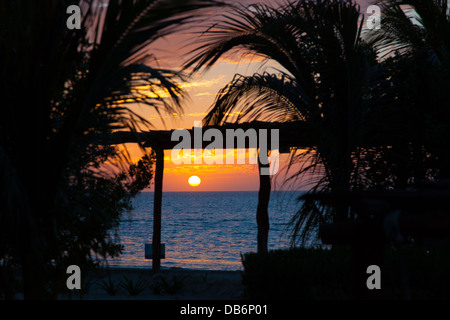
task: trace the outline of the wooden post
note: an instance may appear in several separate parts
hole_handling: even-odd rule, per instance
[[[258,163],[260,186],[258,196],[258,203],[256,216],[257,224],[257,253],[263,253],[268,251],[268,236],[270,225],[269,220],[268,207],[270,198],[271,186],[271,180],[270,175],[261,175],[261,168],[269,168],[267,153],[261,157],[265,157],[264,162],[268,162],[265,164],[261,163],[259,156],[258,159]]]
[[[156,154],[155,184],[154,199],[153,226],[153,249],[152,270],[154,274],[160,271],[161,259],[161,217],[162,195],[163,178],[164,164],[164,149],[160,147],[156,147],[154,150]]]

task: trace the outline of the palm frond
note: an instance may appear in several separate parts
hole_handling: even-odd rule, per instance
[[[380,7],[383,14],[381,21],[383,27],[379,30],[374,31],[370,31],[365,34],[366,41],[378,51],[381,58],[388,57],[398,53],[405,55],[426,56],[436,59],[437,58],[442,59],[450,45],[449,41],[450,37],[450,16],[448,10],[448,0],[404,0],[400,1],[388,0],[380,0],[376,2]]]
[[[214,103],[204,120],[205,125],[221,125],[230,120],[234,122],[247,121],[264,121],[268,120],[282,122],[303,120],[311,107],[309,98],[302,90],[291,76],[287,74],[275,75],[266,73],[249,76],[235,75],[234,79],[226,86],[220,90]]]
[[[184,79],[179,71],[158,69],[149,65],[155,59],[146,49],[155,41],[179,29],[181,25],[189,22],[193,23],[196,18],[191,12],[219,3],[205,0],[179,1],[157,1],[141,0],[132,2],[115,0],[109,3],[104,20],[96,18],[90,23],[95,23],[96,37],[98,43],[90,53],[89,69],[95,76],[92,80],[91,90],[88,94],[87,104],[92,105],[98,103],[105,97],[110,98],[118,88],[132,88],[145,86],[152,93],[144,97],[142,93],[132,95],[120,100],[136,100],[154,107],[158,112],[165,111],[170,114],[180,111],[180,91],[175,82]],[[172,100],[170,104],[157,92],[163,90]],[[96,15],[101,15],[100,10]]]
[[[307,52],[307,44],[303,45],[297,40],[303,33],[294,29],[293,17],[287,13],[287,8],[274,9],[265,5],[253,5],[249,7],[241,7],[235,8],[231,15],[225,15],[223,22],[219,22],[202,34],[199,40],[201,45],[190,53],[195,55],[185,64],[185,68],[192,67],[192,72],[210,68],[224,54],[234,49],[241,49],[275,60],[300,81],[304,78],[312,77],[309,64],[301,64],[298,56],[303,57]],[[306,78],[302,83],[309,84]],[[306,49],[304,53],[299,49]]]

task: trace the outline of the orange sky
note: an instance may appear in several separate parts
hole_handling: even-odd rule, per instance
[[[201,121],[214,100],[216,93],[231,80],[236,73],[247,74],[252,74],[261,68],[261,59],[253,58],[247,58],[239,61],[228,58],[221,61],[209,71],[192,79],[190,83],[181,85],[189,96],[184,105],[184,114],[169,115],[163,116],[164,124],[162,122],[159,115],[153,110],[145,106],[134,106],[133,110],[144,116],[158,129],[171,129],[192,128],[195,121]],[[248,191],[259,190],[259,179],[257,165],[251,164],[220,165],[192,164],[175,165],[171,160],[171,151],[166,149],[163,191]],[[281,176],[285,173],[281,169],[285,166],[288,155],[282,154],[280,158],[280,174],[274,181],[274,186],[280,188],[284,180]],[[141,157],[142,153],[136,145],[127,145],[135,162]],[[188,183],[188,178],[193,175],[198,175],[202,181],[200,185],[192,188]],[[288,188],[284,185],[283,189]]]
[[[195,121],[201,121],[212,104],[216,94],[220,89],[230,82],[235,74],[251,75],[256,72],[273,71],[273,67],[280,67],[273,63],[262,63],[261,57],[251,56],[244,56],[233,54],[219,60],[208,72],[196,75],[186,83],[180,84],[189,98],[183,102],[183,114],[164,115],[162,119],[151,107],[135,105],[132,109],[147,119],[158,129],[169,129],[192,128]],[[258,170],[257,165],[205,165],[174,165],[170,158],[170,149],[165,152],[165,165],[163,191],[223,191],[258,190],[259,186]],[[152,46],[151,51],[157,58],[157,62],[160,67],[178,69],[187,58],[186,53],[196,42],[197,35],[192,35],[198,26],[194,26],[160,40]],[[294,189],[304,189],[309,188],[303,182],[283,186],[287,156],[283,154],[280,158],[280,171],[273,181],[273,189],[279,190]],[[136,145],[128,144],[127,147],[132,157],[133,161],[137,161],[143,154]],[[188,178],[193,175],[201,177],[202,183],[196,187],[191,187],[188,183]],[[367,1],[359,1],[362,5],[364,11]],[[254,1],[241,1],[241,3],[253,3]]]

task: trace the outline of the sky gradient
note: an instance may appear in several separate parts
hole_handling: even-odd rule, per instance
[[[131,109],[150,121],[156,130],[191,128],[194,126],[194,121],[201,121],[213,103],[217,92],[233,79],[235,74],[250,75],[256,72],[260,73],[265,71],[275,73],[274,67],[280,66],[270,61],[264,62],[261,57],[250,55],[242,56],[242,52],[234,53],[222,57],[211,69],[204,73],[195,74],[190,80],[179,84],[188,97],[183,101],[183,113],[158,115],[156,111],[146,106],[135,105]],[[175,165],[171,160],[171,151],[166,149],[163,191],[248,191],[259,190],[259,179],[257,165],[248,164],[240,165],[208,165],[204,164],[198,165]],[[205,29],[200,25],[191,25],[181,31],[166,37],[151,46],[151,51],[156,58],[152,63],[164,68],[178,69],[188,58],[188,52],[198,44],[196,31]],[[273,190],[304,190],[309,188],[307,183],[300,181],[285,183],[288,155],[284,154],[280,156],[280,170],[273,180]],[[128,144],[127,147],[134,162],[138,160],[143,154],[137,145]],[[193,187],[188,184],[188,178],[194,174],[200,177],[202,182],[199,186]],[[209,20],[203,20],[203,25],[209,25],[214,22],[216,12],[210,12]],[[361,11],[365,12],[369,1],[360,1]],[[254,1],[241,1],[240,4],[247,4],[254,3]],[[273,1],[260,1],[265,4],[278,3]]]

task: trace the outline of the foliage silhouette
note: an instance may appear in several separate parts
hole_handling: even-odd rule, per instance
[[[364,42],[361,35],[363,18],[356,3],[352,1],[312,1],[302,0],[285,4],[276,8],[261,4],[235,8],[234,12],[202,34],[202,44],[193,52],[193,56],[184,66],[195,72],[209,68],[223,55],[234,48],[246,54],[251,53],[276,62],[280,65],[276,73],[257,73],[251,76],[236,75],[232,81],[220,91],[204,122],[219,125],[228,121],[239,122],[259,120],[300,123],[298,131],[291,134],[299,136],[301,132],[312,140],[314,147],[291,153],[291,164],[300,164],[300,169],[296,169],[288,180],[310,179],[314,186],[311,192],[326,191],[345,191],[365,187],[360,174],[363,169],[363,163],[357,161],[365,150],[359,146],[369,143],[375,130],[372,115],[383,100],[382,89],[387,86],[387,81],[371,47]],[[318,222],[333,220],[346,220],[354,217],[347,207],[305,200],[303,206],[293,219],[293,242],[301,231],[301,242],[314,233]]]
[[[0,17],[3,26],[0,31],[0,92],[2,98],[0,126],[0,274],[5,275],[12,269],[20,272],[15,276],[23,278],[23,292],[26,299],[57,297],[67,265],[76,264],[83,270],[99,263],[99,259],[117,255],[122,248],[110,231],[117,227],[122,212],[130,208],[130,197],[148,182],[150,176],[136,175],[141,166],[148,167],[152,163],[148,157],[130,171],[124,163],[130,163],[128,153],[113,146],[102,146],[98,137],[120,129],[135,132],[149,128],[150,123],[133,111],[130,104],[139,103],[155,110],[157,114],[179,112],[183,95],[177,84],[185,78],[180,72],[159,68],[153,53],[147,47],[189,21],[194,21],[193,10],[209,7],[214,2],[205,0],[180,1],[128,0],[112,0],[106,4],[100,1],[61,1],[49,0],[37,2],[1,0]],[[70,30],[66,27],[67,7],[73,4],[80,5],[82,14],[82,29]],[[14,293],[9,284],[1,287],[7,297]],[[2,277],[11,284],[16,280]]]
[[[135,283],[132,279],[129,279],[125,276],[124,275],[120,282],[120,286],[127,291],[130,296],[134,296],[138,295],[144,291],[148,286],[148,285],[147,281],[142,278],[138,278]]]

